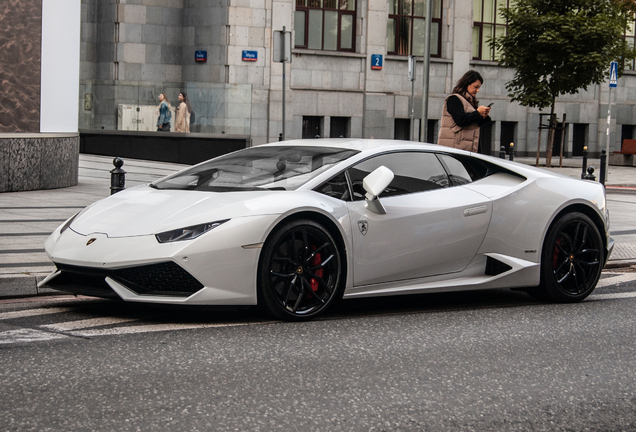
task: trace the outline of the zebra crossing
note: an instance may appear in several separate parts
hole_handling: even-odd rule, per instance
[[[30,343],[79,338],[89,339],[107,336],[116,336],[184,330],[220,328],[272,324],[274,321],[261,321],[256,318],[229,320],[221,320],[221,322],[210,322],[206,319],[199,322],[164,322],[157,322],[157,315],[143,316],[95,316],[95,312],[83,310],[77,303],[66,306],[51,306],[50,302],[45,302],[36,307],[11,311],[0,312],[0,346],[19,343]],[[599,282],[595,291],[586,301],[612,301],[636,298],[636,288],[633,283],[636,279],[636,272],[604,272],[603,277]],[[30,319],[47,322],[34,325],[27,325]],[[68,319],[69,314],[75,318]]]

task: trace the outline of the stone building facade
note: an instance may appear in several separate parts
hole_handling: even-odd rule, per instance
[[[408,138],[412,88],[407,76],[408,62],[402,44],[411,44],[416,55],[415,36],[394,39],[391,32],[408,21],[415,35],[421,35],[420,20],[396,16],[399,8],[412,3],[401,0],[191,0],[82,0],[81,60],[79,118],[79,130],[113,130],[119,128],[118,107],[123,104],[156,105],[158,94],[165,91],[173,104],[180,92],[186,91],[197,117],[191,132],[215,135],[248,135],[253,145],[279,140],[283,122],[282,84],[286,84],[285,124],[286,138],[345,136],[371,138]],[[492,127],[482,133],[484,152],[496,154],[500,145],[514,141],[517,155],[536,155],[541,112],[510,102],[504,85],[513,77],[513,71],[501,67],[482,53],[485,37],[478,32],[489,26],[476,6],[480,1],[485,15],[488,4],[501,4],[502,0],[434,0],[434,53],[430,65],[428,141],[435,141],[444,99],[464,71],[475,68],[486,78],[478,98],[484,103],[494,102]],[[578,156],[586,145],[593,156],[606,146],[608,87],[605,83],[557,100],[557,117],[567,116],[564,131],[564,156]],[[619,149],[623,138],[633,138],[636,121],[636,75],[629,71],[619,79],[612,112],[610,151]],[[272,51],[273,31],[292,30],[292,62],[286,64],[284,81],[282,64],[274,62]],[[421,116],[422,60],[417,63],[414,106],[416,119]],[[382,69],[372,68],[372,55],[382,55]],[[206,61],[197,61],[196,51],[206,52]],[[546,141],[546,132],[542,133],[542,150]],[[415,1],[415,9],[425,2]],[[244,51],[252,52],[246,60]]]

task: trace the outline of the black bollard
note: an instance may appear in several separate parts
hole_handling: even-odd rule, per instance
[[[582,166],[581,179],[585,179],[586,175],[587,165],[587,148],[585,145],[583,148],[583,161]]]
[[[606,151],[604,148],[601,152],[600,161],[600,176],[599,180],[601,184],[605,185],[606,175],[606,164],[607,156]]]
[[[505,146],[502,145],[501,147],[500,145],[499,158],[504,159],[506,155]]]
[[[596,178],[593,173],[594,173],[595,170],[593,166],[591,166],[587,168],[587,173],[584,178],[586,180],[595,181],[596,179]]]
[[[283,141],[283,135],[281,132],[279,135],[279,141]]]
[[[125,189],[125,177],[126,171],[120,168],[123,166],[124,162],[121,158],[117,157],[113,161],[114,169],[110,171],[111,175],[111,195],[116,193]]]
[[[514,143],[511,142],[509,148],[509,160],[512,161],[514,160]]]

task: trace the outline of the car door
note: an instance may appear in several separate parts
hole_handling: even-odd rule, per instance
[[[425,277],[461,271],[466,267],[476,254],[483,240],[489,225],[492,209],[491,201],[484,196],[453,183],[436,154],[429,152],[397,152],[380,155],[362,162],[347,171],[354,197],[348,204],[353,235],[353,267],[354,285],[358,286]],[[367,208],[362,187],[362,179],[376,168],[383,165],[392,170],[396,177],[379,197],[387,214],[374,213]]]

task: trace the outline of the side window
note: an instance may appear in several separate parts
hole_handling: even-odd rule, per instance
[[[395,175],[394,179],[381,195],[381,197],[386,197],[420,192],[448,187],[450,183],[446,173],[440,162],[433,153],[417,152],[401,152],[381,155],[364,161],[348,170],[353,190],[354,200],[363,200],[365,193],[362,184],[364,178],[379,166],[384,166],[390,169]]]
[[[350,195],[345,174],[344,172],[332,178],[314,190],[318,192],[334,198],[346,201],[350,200]]]
[[[439,154],[440,159],[446,168],[450,177],[452,185],[455,186],[467,184],[472,182],[471,176],[466,168],[460,161],[449,155]]]

